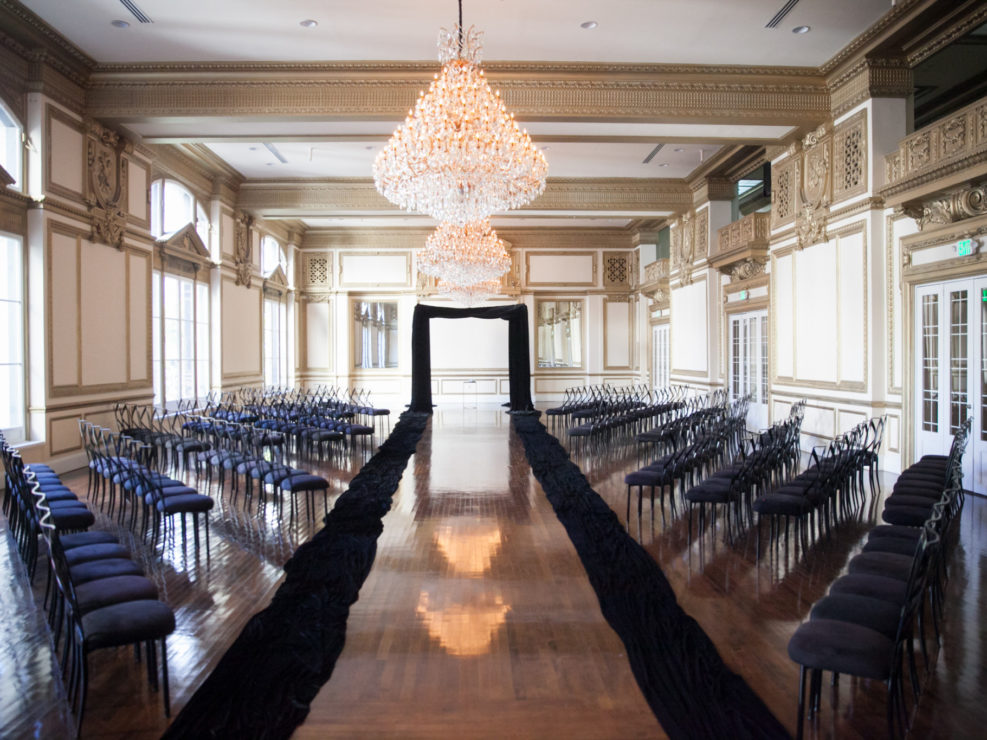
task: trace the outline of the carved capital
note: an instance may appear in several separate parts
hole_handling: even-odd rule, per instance
[[[804,206],[796,222],[797,248],[801,250],[814,244],[827,240],[828,208],[813,208],[809,206]]]
[[[946,225],[987,213],[987,182],[945,193],[923,203],[906,205],[903,209],[904,214],[914,219],[921,232],[929,225]]]
[[[746,259],[735,265],[731,271],[730,276],[731,282],[738,282],[755,277],[764,273],[766,262],[758,259]]]

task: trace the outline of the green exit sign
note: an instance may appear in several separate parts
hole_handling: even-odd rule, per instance
[[[959,240],[956,244],[956,250],[957,256],[968,256],[973,254],[975,250],[975,241],[971,238]]]
[[[738,293],[739,300],[743,301],[748,299],[749,295],[749,294],[748,290],[743,290]]]
[[[987,303],[987,288],[983,288],[982,291],[982,302]]]

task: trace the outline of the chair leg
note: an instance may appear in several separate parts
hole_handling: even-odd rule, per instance
[[[802,740],[804,731],[805,695],[805,688],[806,668],[803,664],[800,668],[798,695],[797,727],[796,740]]]

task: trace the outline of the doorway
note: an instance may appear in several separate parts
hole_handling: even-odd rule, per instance
[[[652,325],[652,388],[656,390],[667,388],[670,383],[670,364],[669,323]]]
[[[980,493],[987,493],[987,438],[985,434],[987,406],[987,276],[915,286],[915,322],[914,391],[916,460],[927,454],[948,454],[953,435],[969,414],[973,416],[970,439],[963,461],[963,488]]]
[[[758,430],[768,427],[768,318],[766,310],[761,310],[729,315],[729,390],[731,401],[749,394],[751,399],[747,420],[748,428]]]

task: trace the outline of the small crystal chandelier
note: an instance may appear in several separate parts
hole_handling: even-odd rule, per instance
[[[463,288],[498,278],[510,269],[511,259],[503,243],[487,220],[460,226],[445,221],[426,239],[426,247],[417,253],[418,271],[437,277],[452,286]]]
[[[449,298],[465,306],[473,306],[499,293],[501,284],[498,278],[463,287],[451,284],[443,280],[438,281],[437,286],[439,294]]]
[[[496,93],[492,91],[479,65],[481,58],[480,32],[471,27],[464,32],[462,24],[462,0],[459,0],[459,24],[450,32],[441,28],[439,36],[439,59],[443,65],[426,92],[422,92],[404,124],[399,127],[374,162],[374,181],[379,192],[404,209],[428,214],[438,220],[465,225],[530,202],[544,191],[547,171],[545,156],[534,146],[527,132],[521,130]]]

